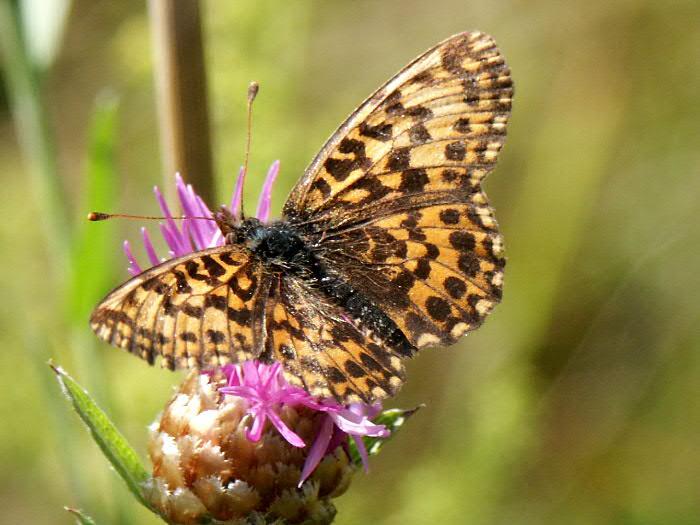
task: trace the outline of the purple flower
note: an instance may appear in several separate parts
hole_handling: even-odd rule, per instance
[[[283,416],[285,407],[304,407],[323,414],[305,461],[299,486],[308,478],[321,461],[340,446],[346,444],[350,436],[354,441],[367,471],[368,455],[361,436],[387,437],[390,433],[384,425],[376,425],[370,421],[381,409],[380,403],[372,406],[360,403],[343,406],[333,399],[318,400],[303,389],[292,385],[284,378],[282,363],[269,365],[251,361],[240,364],[223,366],[222,370],[229,384],[219,390],[222,394],[240,397],[247,403],[247,412],[252,418],[252,423],[246,430],[246,438],[252,442],[259,442],[268,419],[291,446],[305,448],[307,443],[286,424]],[[151,265],[156,265],[170,258],[185,255],[194,251],[225,244],[224,239],[215,221],[203,219],[176,220],[159,189],[155,186],[154,191],[161,209],[167,220],[159,226],[169,250],[167,258],[158,258],[147,230],[142,227],[142,237],[146,254]],[[190,184],[185,184],[178,173],[176,177],[176,189],[183,217],[213,217],[212,213]],[[279,171],[279,162],[275,161],[269,169],[259,200],[256,217],[263,222],[269,222],[272,186]],[[229,209],[235,218],[240,218],[245,174],[245,169],[240,169]],[[124,248],[129,264],[129,272],[135,275],[143,271],[133,254],[129,243],[125,240]]]
[[[293,407],[304,406],[313,410],[325,413],[305,462],[299,486],[304,482],[324,457],[346,441],[347,436],[353,436],[367,471],[368,457],[361,436],[386,437],[391,433],[384,426],[372,423],[370,419],[382,409],[380,405],[369,406],[359,403],[353,403],[345,408],[330,398],[320,402],[301,388],[292,385],[284,378],[281,362],[270,365],[248,360],[241,365],[226,365],[222,369],[228,380],[228,386],[220,388],[221,393],[244,398],[248,404],[247,412],[253,419],[251,427],[246,431],[247,438],[254,442],[259,440],[268,419],[288,442],[295,447],[305,447],[306,443],[285,424],[282,415],[285,406]]]

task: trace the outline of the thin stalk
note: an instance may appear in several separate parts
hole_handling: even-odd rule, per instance
[[[165,186],[171,188],[174,173],[180,172],[188,182],[193,183],[206,202],[213,202],[214,186],[207,100],[206,74],[202,38],[199,0],[149,0],[149,7],[154,55],[154,67],[159,126],[162,153],[163,175],[166,182]]]

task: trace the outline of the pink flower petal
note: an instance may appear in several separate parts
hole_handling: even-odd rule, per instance
[[[303,467],[298,487],[300,487],[318,465],[325,456],[333,431],[333,420],[329,417],[325,417],[323,422],[309,451]]]
[[[306,445],[302,438],[299,436],[288,427],[277,413],[273,410],[269,410],[266,415],[284,438],[292,445],[299,448],[305,447]]]
[[[260,403],[261,397],[256,389],[250,386],[242,385],[232,386],[222,387],[218,390],[225,394],[232,395],[243,398],[252,403]]]
[[[164,239],[169,248],[169,252],[173,255],[170,256],[173,257],[180,253],[179,231],[177,235],[173,235],[166,224],[160,222],[159,226]]]
[[[336,425],[343,431],[349,434],[356,435],[365,435],[375,437],[387,437],[389,434],[384,425],[376,425],[372,423],[368,419],[364,418],[359,422],[352,421],[339,413],[329,413]]]
[[[246,174],[245,168],[241,167],[239,173],[236,184],[230,208],[234,217],[241,218],[242,208],[242,200],[245,176]]]
[[[197,205],[193,190],[191,186],[185,184],[180,174],[176,174],[176,189],[184,215],[191,217],[197,216]],[[200,221],[190,220],[183,223],[183,231],[187,230],[191,236],[196,249],[202,249],[206,247],[206,242],[202,230],[195,224]]]
[[[135,258],[131,249],[129,242],[125,240],[123,243],[123,249],[126,255],[127,259],[129,263],[128,271],[133,275],[137,275],[143,272]]]
[[[160,264],[160,261],[155,251],[147,231],[145,227],[141,228],[142,239],[148,256],[152,266]]]
[[[279,171],[280,161],[274,161],[269,170],[261,192],[256,213],[257,218],[264,223],[268,223],[271,207],[271,194],[274,183]]]
[[[243,373],[244,383],[248,384],[255,385],[260,383],[260,379],[258,371],[258,366],[256,366],[256,362],[248,360],[243,363]]]
[[[361,436],[353,435],[352,437],[356,445],[356,447],[361,458],[363,463],[365,473],[369,472],[369,460],[368,453],[365,446],[364,441]]]
[[[207,248],[224,244],[223,243],[223,237],[217,225],[214,221],[202,220],[197,220],[193,222],[196,222],[203,232],[207,242]],[[195,194],[198,211],[198,216],[207,217],[213,217],[212,213],[206,205],[201,197]],[[221,241],[219,242],[214,241],[218,237]]]
[[[162,194],[157,185],[153,189],[160,207],[163,212],[164,216],[168,217],[167,224],[167,228],[172,232],[177,232],[179,231],[175,222],[172,218],[172,215]]]
[[[251,426],[251,428],[246,430],[246,436],[249,441],[254,442],[258,442],[261,438],[264,427],[266,420],[266,414],[263,412],[259,412],[254,415],[253,423]]]
[[[161,231],[172,253],[170,257],[184,255],[192,251],[191,244],[189,238],[184,231],[179,228],[170,211],[157,185],[154,189],[156,197],[165,216],[168,217],[165,224],[160,225]]]

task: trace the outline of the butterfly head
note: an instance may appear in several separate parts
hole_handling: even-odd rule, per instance
[[[254,235],[254,232],[263,227],[263,223],[259,220],[252,217],[242,218],[235,215],[225,206],[221,206],[213,215],[215,221],[221,232],[226,244],[243,244]]]

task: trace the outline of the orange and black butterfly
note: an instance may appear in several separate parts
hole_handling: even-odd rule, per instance
[[[287,379],[316,395],[366,403],[395,394],[404,380],[403,360],[425,346],[454,344],[465,333],[478,327],[501,298],[503,275],[502,239],[481,183],[493,169],[505,139],[513,92],[509,69],[491,37],[476,31],[453,36],[414,60],[360,105],[322,147],[288,197],[280,220],[267,225],[254,218],[239,219],[222,211],[214,216],[227,244],[168,260],[135,277],[110,293],[94,310],[90,324],[98,336],[153,363],[158,355],[167,368],[210,367],[252,359],[282,362]]]

